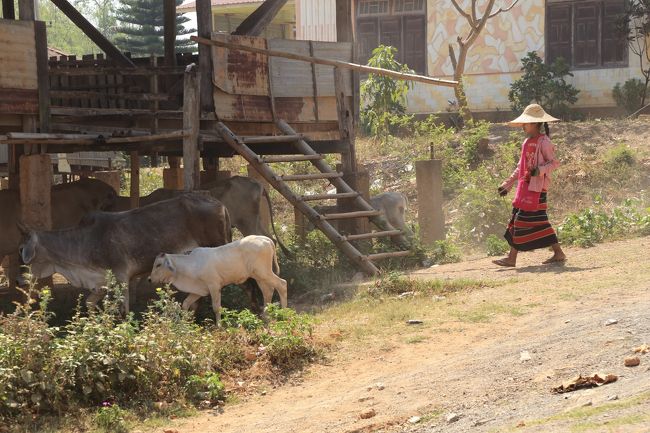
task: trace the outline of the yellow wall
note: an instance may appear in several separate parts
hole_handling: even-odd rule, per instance
[[[507,96],[512,82],[520,77],[521,59],[530,51],[535,51],[544,59],[545,0],[526,0],[520,2],[509,12],[503,13],[489,21],[485,28],[470,50],[465,71],[465,85],[471,109],[475,111],[510,111],[510,104]],[[428,75],[449,78],[453,71],[448,53],[448,46],[456,41],[457,36],[467,34],[468,22],[457,13],[449,1],[427,0],[428,21],[427,25]],[[569,80],[581,91],[577,107],[615,107],[611,94],[613,86],[630,78],[640,76],[637,59],[630,55],[629,67],[573,71],[575,76]],[[409,92],[409,111],[416,113],[427,113],[445,111],[449,99],[455,99],[452,89],[416,84],[413,90]],[[510,0],[497,0],[496,5],[510,5]],[[465,10],[469,10],[470,0],[460,0],[465,6]],[[478,4],[488,3],[484,0]]]

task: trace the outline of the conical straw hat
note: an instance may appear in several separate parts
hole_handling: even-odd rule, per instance
[[[547,114],[541,106],[537,104],[531,104],[526,107],[523,113],[519,117],[508,123],[512,126],[520,126],[527,123],[533,123],[556,122],[560,120],[548,114]]]

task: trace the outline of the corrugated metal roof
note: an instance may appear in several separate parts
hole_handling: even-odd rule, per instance
[[[259,0],[211,0],[211,6],[229,5],[244,4],[260,4],[263,2]],[[196,1],[189,1],[177,7],[177,12],[194,12],[196,8]]]

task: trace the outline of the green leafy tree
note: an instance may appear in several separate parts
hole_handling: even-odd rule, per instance
[[[627,34],[628,45],[630,49],[639,59],[639,65],[641,73],[644,78],[644,85],[642,90],[639,104],[637,110],[645,106],[648,94],[648,89],[650,85],[650,0],[630,0],[627,2],[626,13],[622,16],[619,30]]]
[[[566,81],[566,77],[573,76],[570,71],[569,66],[564,59],[559,58],[551,64],[547,64],[532,50],[522,60],[522,70],[524,74],[520,79],[512,83],[509,95],[512,111],[520,112],[531,103],[538,103],[557,116],[566,117],[570,115],[570,105],[577,103],[579,91],[572,85]]]
[[[39,19],[45,22],[48,42],[48,46],[58,49],[67,54],[80,56],[84,54],[90,54],[102,51],[51,2],[43,0],[39,2]],[[74,6],[78,6],[76,2]]]
[[[364,128],[373,135],[384,138],[390,135],[391,125],[402,123],[406,109],[406,96],[411,83],[401,80],[397,80],[390,77],[369,74],[367,79],[361,83],[361,122]],[[397,48],[381,45],[374,50],[368,62],[369,66],[407,73],[412,71],[406,66],[400,63],[395,59]]]
[[[626,110],[630,114],[635,112],[644,106],[643,98],[647,88],[647,84],[643,81],[636,78],[627,80],[622,86],[619,82],[614,86],[612,94],[618,106]]]
[[[118,47],[135,55],[148,55],[152,54],[161,55],[164,51],[164,17],[163,2],[159,0],[122,0],[121,5],[117,10],[117,20],[119,24],[114,41]],[[177,27],[176,32],[177,36],[181,36],[193,33],[195,29],[186,29],[183,25],[190,20],[182,14],[177,14]],[[195,45],[191,40],[177,37],[176,41],[176,50],[181,52],[186,51],[191,51]],[[177,5],[181,4],[183,0],[176,0]]]

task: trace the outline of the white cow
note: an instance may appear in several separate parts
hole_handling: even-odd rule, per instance
[[[155,260],[149,281],[156,283],[173,284],[178,290],[189,294],[181,306],[187,311],[199,298],[210,295],[217,322],[220,322],[221,289],[228,284],[241,284],[250,278],[255,279],[263,293],[264,305],[270,303],[275,290],[279,292],[281,307],[287,307],[287,282],[276,275],[273,270],[279,273],[275,246],[272,240],[266,236],[251,235],[234,242],[215,248],[196,248],[186,255],[176,254],[160,254]]]

